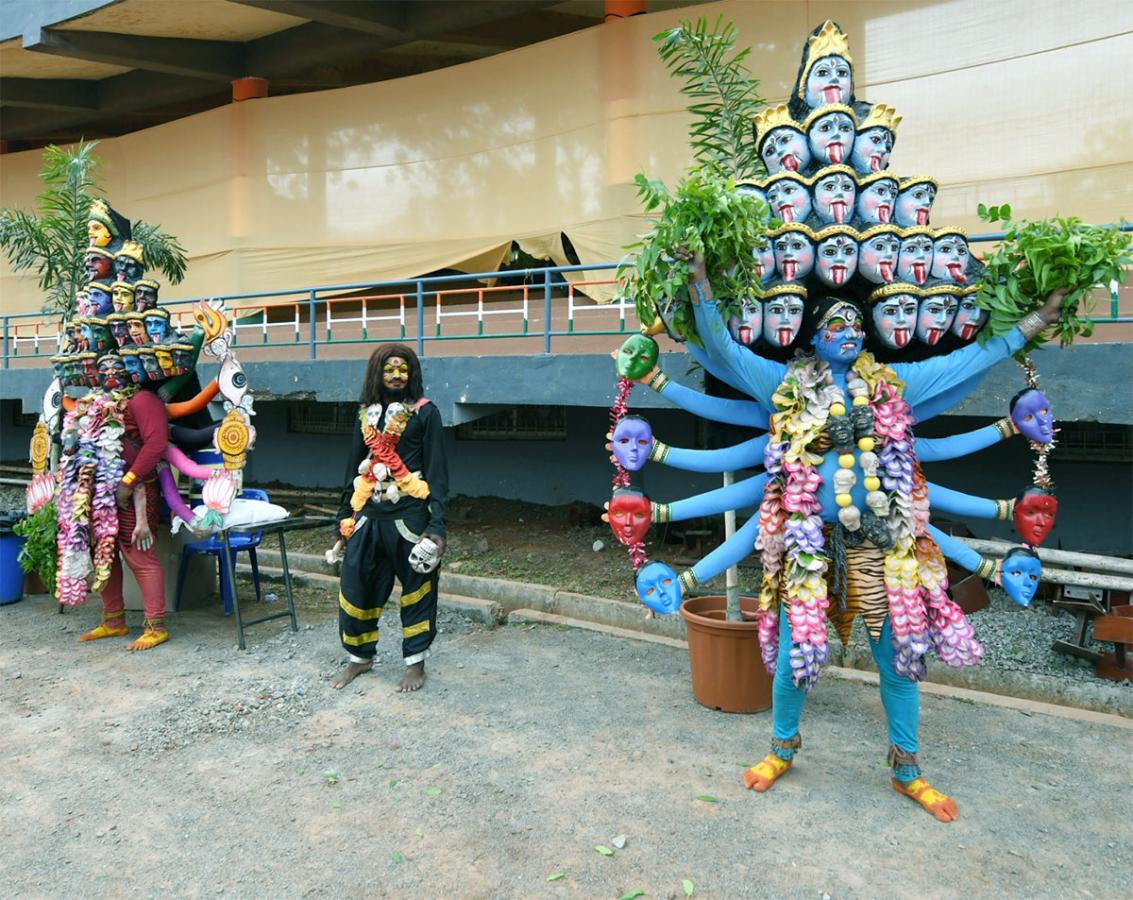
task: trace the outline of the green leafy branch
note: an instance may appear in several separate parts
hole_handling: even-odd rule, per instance
[[[49,593],[54,593],[56,576],[57,555],[56,538],[57,532],[56,509],[54,502],[49,502],[34,513],[17,522],[13,527],[15,534],[26,539],[19,553],[17,559],[23,573],[36,573],[45,584]]]
[[[1113,226],[1103,227],[1084,223],[1078,217],[1055,217],[1047,220],[1012,223],[1010,205],[988,207],[980,203],[978,213],[983,222],[1004,224],[1005,236],[994,252],[984,259],[986,270],[977,299],[978,305],[990,313],[989,325],[981,335],[981,342],[1009,331],[1025,316],[1040,307],[1050,292],[1066,290],[1060,317],[1049,337],[1058,336],[1062,346],[1068,346],[1078,335],[1091,336],[1094,324],[1090,316],[1096,303],[1092,290],[1115,283],[1124,285],[1127,267],[1133,262],[1130,252],[1131,235]],[[1025,350],[1040,345],[1043,341],[1034,339]]]
[[[673,75],[684,80],[681,92],[694,100],[687,108],[694,120],[690,130],[690,141],[697,164],[719,177],[732,177],[740,181],[756,178],[766,174],[766,169],[753,144],[752,125],[755,114],[766,104],[758,92],[759,82],[753,78],[745,63],[751,48],[734,52],[737,34],[734,24],[718,17],[711,31],[706,18],[701,17],[694,24],[686,20],[654,37],[659,57]]]

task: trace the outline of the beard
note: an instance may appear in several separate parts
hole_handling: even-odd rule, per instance
[[[402,402],[406,399],[407,393],[407,389],[403,387],[394,388],[388,387],[383,384],[380,391],[381,404],[386,405],[391,402]]]

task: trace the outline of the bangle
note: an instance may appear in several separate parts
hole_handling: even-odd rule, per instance
[[[670,446],[663,442],[655,438],[649,454],[648,460],[664,464],[666,461],[670,451]]]
[[[1039,313],[1036,311],[1029,314],[1020,321],[1017,326],[1025,338],[1029,340],[1041,333],[1048,326],[1046,322]]]
[[[993,560],[982,556],[974,574],[983,579],[992,579],[996,575],[998,567],[998,562]]]
[[[1015,505],[1015,498],[1003,500],[995,500],[996,520],[1005,520],[1012,517]]]
[[[995,422],[994,425],[999,435],[1001,440],[1007,439],[1019,433],[1013,421],[1010,417],[1003,417]]]
[[[123,476],[121,480],[121,484],[126,486],[130,486],[136,481],[137,477],[136,473],[130,471]]]
[[[682,589],[682,593],[686,594],[699,584],[699,580],[691,568],[681,573],[678,577],[678,582]]]
[[[668,385],[669,379],[667,375],[659,369],[648,379],[646,383],[648,387],[659,393]]]
[[[661,523],[665,523],[671,521],[671,504],[667,503],[663,504],[651,502],[651,519],[654,524]]]

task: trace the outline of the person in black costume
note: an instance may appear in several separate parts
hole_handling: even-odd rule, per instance
[[[425,659],[436,633],[438,566],[445,547],[448,475],[440,411],[423,396],[421,368],[414,350],[400,343],[380,346],[370,358],[361,395],[358,427],[354,431],[338,515],[340,536],[345,542],[340,577],[340,639],[350,661],[331,682],[338,689],[372,668],[379,632],[377,620],[397,578],[401,585],[400,608],[405,672],[397,691],[416,691],[425,683]]]

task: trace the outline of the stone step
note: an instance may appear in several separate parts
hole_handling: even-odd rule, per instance
[[[648,642],[677,649],[687,650],[687,642],[677,639],[573,618],[566,616],[529,609],[518,609],[509,613],[506,621],[508,625],[534,624],[557,625],[596,632],[612,636]]]

